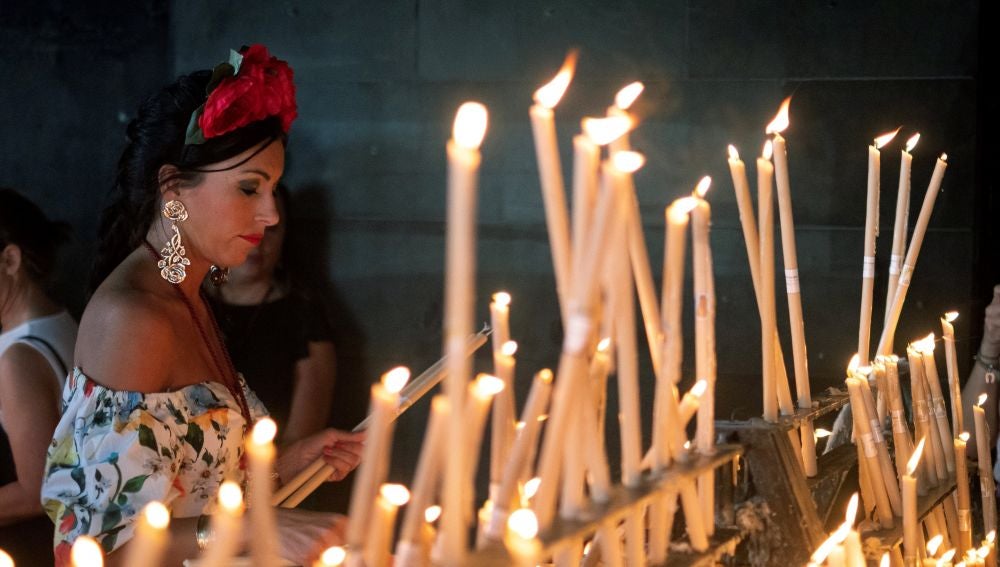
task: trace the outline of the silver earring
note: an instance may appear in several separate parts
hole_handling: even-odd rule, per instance
[[[171,200],[163,204],[162,215],[172,222],[171,227],[173,234],[161,252],[162,259],[158,262],[158,266],[161,270],[160,275],[167,281],[173,284],[180,284],[186,277],[186,266],[190,265],[190,261],[185,256],[186,252],[183,245],[177,223],[187,220],[188,214],[183,203],[176,200]]]

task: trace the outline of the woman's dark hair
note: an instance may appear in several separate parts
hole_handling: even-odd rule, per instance
[[[176,181],[180,187],[192,186],[200,182],[205,172],[220,170],[208,166],[231,158],[257,146],[259,152],[276,140],[285,141],[285,135],[277,118],[273,117],[255,122],[224,135],[211,138],[202,144],[185,145],[186,131],[192,115],[207,99],[206,89],[212,76],[212,71],[202,70],[185,76],[144,100],[126,130],[127,143],[119,160],[116,179],[110,194],[111,204],[103,211],[98,230],[98,247],[89,285],[89,294],[93,292],[118,264],[141,243],[158,211],[160,196],[159,170],[164,165],[174,165],[179,172],[169,181]]]
[[[68,240],[70,232],[69,225],[63,222],[51,222],[37,205],[13,189],[0,187],[0,250],[11,244],[18,246],[21,251],[22,264],[27,274],[36,282],[43,283],[52,272],[59,246]]]

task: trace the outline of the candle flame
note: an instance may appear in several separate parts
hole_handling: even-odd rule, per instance
[[[687,216],[698,204],[698,200],[690,196],[677,199],[667,208],[667,215],[673,222],[686,222]]]
[[[487,374],[479,374],[476,379],[474,386],[473,385],[475,393],[481,397],[486,398],[492,397],[504,389],[504,382],[500,379],[498,377]]]
[[[951,323],[955,321],[959,316],[959,312],[957,311],[951,311],[944,314],[944,318],[946,322]]]
[[[773,154],[773,144],[771,140],[767,140],[764,145],[762,151],[761,157],[766,160],[771,161]]]
[[[881,149],[891,141],[897,135],[901,128],[902,127],[898,127],[897,129],[891,132],[879,136],[874,139],[874,144],[877,149]]]
[[[547,420],[549,416],[548,414],[544,414],[540,415],[535,419],[539,422],[543,422]]]
[[[385,373],[382,377],[382,382],[386,390],[394,394],[398,393],[402,390],[409,380],[410,376],[410,370],[403,366],[399,366]]]
[[[729,159],[734,160],[739,160],[739,154],[737,149],[734,145],[730,144],[727,149],[728,151]]]
[[[948,157],[946,153],[942,153],[939,159],[942,161],[947,161],[947,157]]]
[[[970,433],[964,431],[958,435],[959,439],[963,442],[968,442],[971,436]]]
[[[943,535],[939,534],[929,540],[926,545],[926,548],[929,556],[933,556],[936,555],[939,548],[943,542]]]
[[[424,516],[425,522],[430,523],[434,523],[441,516],[442,510],[441,506],[437,505],[433,505],[425,509]]]
[[[920,134],[916,133],[907,140],[906,145],[906,152],[908,153],[912,152],[912,151],[917,144],[920,138]]]
[[[518,431],[522,430],[526,426],[526,422],[522,421],[518,421],[515,425],[515,430]]]
[[[697,381],[691,389],[690,393],[697,398],[703,396],[707,389],[708,385],[707,381],[703,379]]]
[[[817,439],[829,437],[832,433],[832,432],[823,428],[816,428],[814,431],[814,435]]]
[[[984,393],[980,394],[980,395],[976,404],[978,407],[982,407],[982,406],[988,398],[988,394],[984,392]]]
[[[951,563],[951,562],[955,555],[957,550],[953,548],[947,551],[942,555],[937,564],[942,566]]]
[[[538,379],[545,383],[550,383],[554,380],[554,376],[551,370],[547,368],[540,370],[537,374]]]
[[[272,442],[276,434],[277,428],[276,424],[271,418],[266,417],[257,421],[253,428],[251,436],[251,442],[255,445],[266,445]]]
[[[511,302],[511,295],[507,292],[501,291],[493,294],[492,299],[493,303],[498,307],[505,308],[509,306]]]
[[[86,567],[100,567],[104,565],[103,555],[99,544],[92,537],[86,536],[80,536],[76,540],[71,549],[71,558],[73,566]]]
[[[218,502],[222,508],[231,512],[238,510],[243,505],[243,495],[240,487],[235,481],[226,481],[222,483],[218,492]]]
[[[818,566],[822,564],[832,552],[840,542],[836,539],[840,536],[840,528],[830,535],[811,555],[809,565],[814,565]],[[846,534],[843,535],[846,539]]]
[[[477,150],[483,141],[488,123],[488,112],[485,106],[477,102],[465,102],[459,108],[456,114],[453,127],[453,139],[458,146],[470,150]]]
[[[387,483],[380,486],[379,495],[392,505],[398,507],[405,505],[410,500],[410,492],[403,484]]]
[[[922,454],[926,438],[921,438],[921,439],[907,463],[906,474],[912,477],[915,472]]]
[[[592,541],[587,541],[585,545],[584,544],[583,552],[584,556],[590,555],[589,554],[592,548],[592,545],[593,541],[591,540]]]
[[[525,482],[524,487],[524,494],[525,498],[530,499],[534,497],[538,490],[541,482],[541,477],[534,477]]]
[[[933,353],[935,346],[935,336],[933,332],[927,336],[913,343],[914,348],[923,354]]]
[[[857,371],[859,367],[860,361],[860,356],[856,353],[850,360],[847,369],[847,375],[850,377],[854,375]]]
[[[988,544],[992,544],[995,542],[996,536],[996,530],[992,530],[986,535],[985,539]]]
[[[582,122],[582,128],[591,141],[600,146],[606,145],[623,136],[632,126],[632,119],[626,116],[611,116],[602,118],[584,118]]]
[[[644,83],[637,81],[629,84],[619,90],[615,97],[615,106],[623,110],[628,110],[644,89]]]
[[[170,521],[170,513],[164,504],[158,501],[154,501],[147,504],[143,511],[146,522],[152,527],[157,530],[161,530],[166,529]]]
[[[767,126],[765,130],[765,134],[779,133],[784,131],[789,125],[789,112],[788,114],[791,99],[791,95],[782,102],[778,111],[774,119]]]
[[[847,507],[845,515],[845,525],[853,526],[856,518],[858,507],[859,500],[859,496],[856,491],[852,496]]]
[[[691,444],[690,440],[689,440],[685,442],[683,446],[685,450],[690,450],[691,446]]]
[[[980,560],[984,560],[988,556],[990,552],[989,545],[983,545],[977,549],[976,553]]]
[[[639,169],[644,165],[646,160],[644,155],[635,151],[618,151],[613,154],[611,158],[615,168],[624,173],[633,173]]]
[[[320,564],[324,567],[336,567],[342,565],[346,559],[347,553],[344,547],[340,546],[331,546],[323,551],[320,557]]]
[[[501,353],[506,356],[512,356],[516,353],[518,348],[518,342],[511,340],[504,343],[501,348]]]
[[[695,188],[693,193],[698,197],[703,198],[706,194],[710,187],[712,182],[712,178],[706,175],[699,181]]]
[[[559,71],[551,81],[536,90],[533,97],[536,103],[548,109],[554,108],[560,101],[567,89],[573,77],[578,56],[578,51],[574,49],[568,52],[566,57]]]
[[[597,347],[597,351],[603,353],[609,351],[611,341],[610,337],[605,337],[599,341]]]
[[[520,538],[528,540],[532,539],[538,534],[538,523],[537,518],[534,512],[527,508],[520,508],[512,513],[509,517],[507,523],[508,529]]]
[[[12,557],[0,548],[0,567],[14,567],[14,563]]]
[[[880,567],[889,567],[891,563],[890,556],[889,552],[884,552],[882,556],[879,563]]]

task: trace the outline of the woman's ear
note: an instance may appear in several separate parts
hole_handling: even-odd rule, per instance
[[[179,185],[180,181],[179,177],[180,171],[177,167],[171,164],[163,164],[158,171],[158,184],[160,195],[167,200],[174,198],[179,197]],[[174,194],[167,199],[167,193],[172,193]]]
[[[19,270],[22,260],[22,252],[19,246],[15,244],[9,244],[0,251],[0,271],[8,276],[14,276]]]

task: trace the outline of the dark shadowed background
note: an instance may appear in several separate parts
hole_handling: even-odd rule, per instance
[[[901,138],[883,151],[883,193],[874,320],[882,318],[901,141],[917,130],[923,135],[914,155],[911,227],[937,155],[947,151],[949,165],[900,325],[900,340],[939,330],[938,316],[951,308],[962,311],[956,327],[963,372],[979,342],[982,310],[1000,279],[996,222],[1000,210],[994,188],[996,97],[988,91],[984,33],[995,9],[974,1],[806,1],[388,0],[248,0],[233,2],[140,0],[93,2],[7,0],[0,7],[0,185],[17,187],[75,228],[75,239],[64,257],[56,288],[77,316],[82,311],[98,216],[111,183],[126,124],[142,96],[184,72],[213,66],[242,44],[261,42],[294,67],[301,115],[292,130],[286,175],[317,271],[330,281],[340,358],[335,424],[348,428],[364,415],[367,386],[384,370],[401,363],[422,370],[441,354],[446,142],[456,107],[466,99],[479,99],[491,109],[480,187],[478,313],[486,321],[490,294],[503,288],[512,294],[512,337],[518,341],[518,396],[522,402],[532,371],[556,364],[561,335],[528,115],[532,91],[553,76],[569,46],[582,50],[577,75],[557,114],[564,165],[568,177],[571,139],[582,116],[603,113],[617,89],[635,79],[648,85],[635,109],[642,121],[631,140],[650,160],[636,178],[652,263],[658,280],[663,259],[663,207],[710,173],[718,321],[718,416],[759,415],[759,325],[726,157],[726,144],[736,144],[750,167],[764,140],[763,131],[784,96],[794,95],[787,137],[813,392],[838,383],[856,345],[864,216],[867,145],[874,136],[902,125]],[[408,483],[426,419],[426,402],[400,420],[392,476]],[[334,490],[312,501],[313,506],[343,507],[343,491]],[[644,356],[644,414],[648,419],[652,379]],[[779,314],[789,354],[783,297],[779,295]],[[479,356],[477,367],[489,369],[488,356]],[[692,380],[689,361],[683,388]]]

